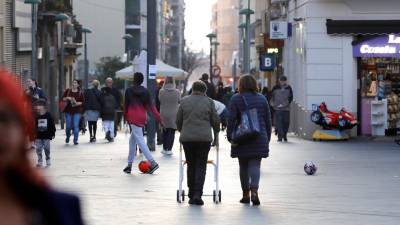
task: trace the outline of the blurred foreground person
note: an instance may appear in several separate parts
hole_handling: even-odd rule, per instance
[[[81,216],[79,199],[74,196],[54,191],[33,166],[30,161],[29,152],[29,144],[34,138],[34,121],[29,102],[12,75],[5,71],[0,71],[0,106],[0,219],[0,224],[9,225],[82,225],[83,223]]]

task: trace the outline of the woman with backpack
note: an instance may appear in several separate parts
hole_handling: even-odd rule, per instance
[[[85,91],[85,105],[84,107],[85,111],[84,115],[86,120],[88,123],[89,130],[90,136],[90,142],[96,142],[97,122],[100,115],[101,107],[101,93],[98,88],[100,84],[98,80],[94,80],[92,83],[92,88]]]
[[[232,97],[229,108],[230,115],[227,130],[227,136],[228,140],[231,144],[231,158],[238,158],[240,170],[240,178],[243,196],[240,202],[244,204],[249,204],[250,200],[254,205],[259,205],[260,201],[258,196],[258,192],[260,176],[261,159],[269,157],[269,145],[271,134],[271,117],[269,104],[264,96],[258,93],[257,81],[251,75],[245,75],[240,78],[239,83],[239,92]],[[250,122],[258,123],[259,127],[251,132],[251,136],[247,136],[246,138],[238,138],[243,136],[244,131],[243,126],[237,126],[243,122],[242,117],[242,113],[247,113]]]
[[[78,140],[80,127],[80,123],[81,115],[83,111],[84,101],[84,95],[80,87],[80,80],[73,80],[72,87],[66,90],[63,95],[63,101],[65,102],[66,106],[64,110],[66,121],[66,141],[67,145],[70,142],[71,130],[73,130],[73,137],[74,135],[73,141],[74,145],[78,145]]]
[[[102,89],[101,98],[101,115],[103,122],[103,128],[106,134],[106,138],[109,142],[113,142],[114,140],[114,125],[115,121],[116,111],[118,108],[118,103],[113,94],[112,93],[112,89],[108,87],[106,87]]]

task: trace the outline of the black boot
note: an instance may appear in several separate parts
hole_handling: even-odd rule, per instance
[[[254,206],[256,206],[260,205],[260,201],[258,195],[258,189],[256,188],[251,188],[251,200]]]
[[[250,202],[250,190],[244,190],[243,192],[243,196],[241,200],[240,199],[240,203],[247,204],[251,203]]]

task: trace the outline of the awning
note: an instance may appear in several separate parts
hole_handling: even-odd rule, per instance
[[[400,20],[337,20],[327,19],[326,25],[327,27],[327,33],[330,35],[373,35],[394,34],[400,34]]]

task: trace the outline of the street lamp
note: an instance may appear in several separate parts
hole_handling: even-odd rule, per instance
[[[86,28],[82,28],[81,30],[84,35],[84,65],[85,69],[84,80],[84,85],[86,89],[88,89],[89,75],[88,61],[87,44],[87,34],[93,33],[92,32],[90,29]]]
[[[217,54],[218,46],[221,44],[217,41],[215,41],[211,44],[214,46],[214,63],[215,61],[214,65],[217,65]]]
[[[246,16],[245,31],[245,41],[244,46],[243,65],[243,72],[246,74],[250,73],[250,16],[255,13],[254,11],[250,9],[250,0],[248,0],[248,7],[249,8],[240,10],[239,13],[240,15],[244,15]],[[242,24],[238,27],[243,27]]]
[[[126,44],[126,49],[127,61],[126,59],[127,64],[128,64],[131,57],[131,51],[128,46],[128,44],[127,44],[129,40],[133,40],[134,37],[130,34],[126,34],[121,38],[124,39],[126,41],[125,46]]]
[[[211,33],[205,36],[208,38],[209,38],[210,44],[210,77],[212,77],[212,60],[213,62],[212,57],[213,57],[212,54],[213,56],[212,47],[213,39],[217,37],[217,35],[213,33]]]
[[[33,79],[37,79],[37,46],[36,42],[37,32],[37,5],[41,3],[41,0],[25,0],[24,3],[27,4],[31,4],[32,6],[32,23],[31,25],[32,47],[31,71],[32,77]]]
[[[64,22],[68,20],[69,18],[69,16],[63,13],[62,13],[55,15],[55,20],[61,22],[61,30],[60,45],[61,43],[60,50],[60,72],[58,86],[59,91],[58,96],[60,101],[61,99],[63,94],[64,80],[65,80],[64,73]],[[62,112],[60,112],[60,119],[61,129],[64,129],[64,119],[62,116]]]

